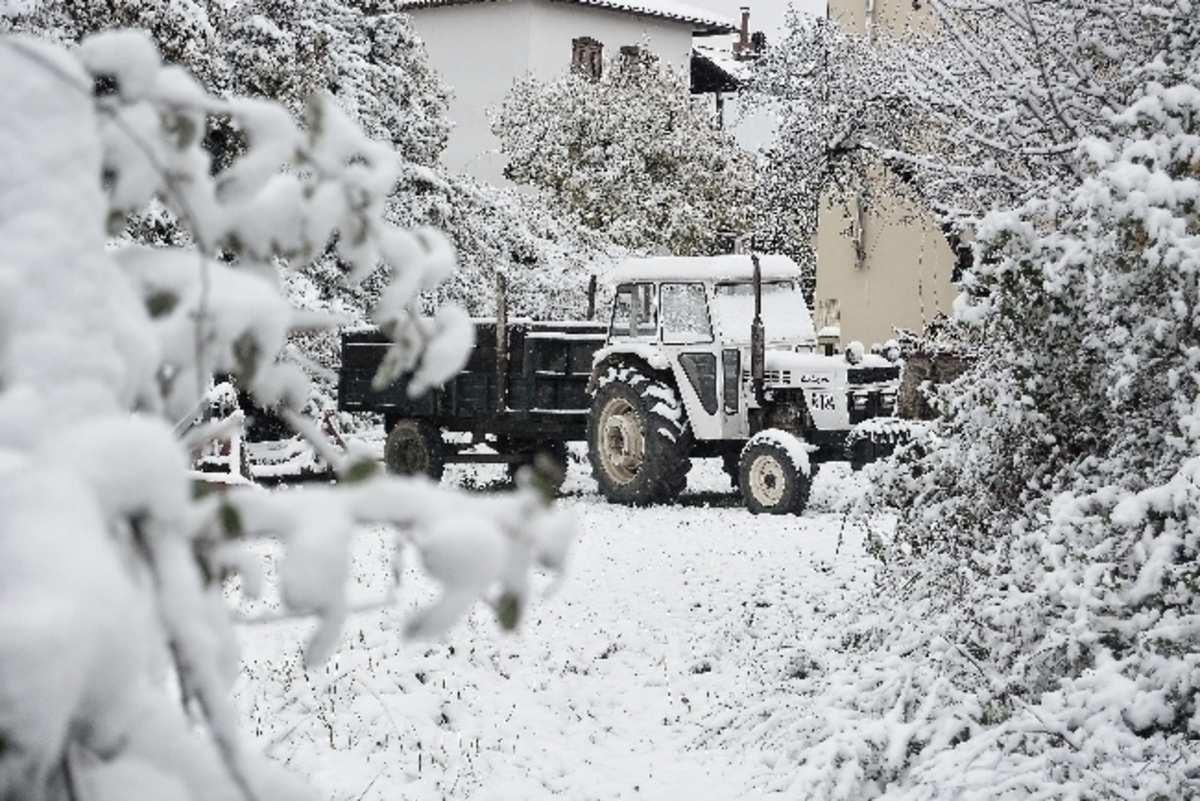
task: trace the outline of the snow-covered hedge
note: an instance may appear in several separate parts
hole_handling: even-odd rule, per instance
[[[317,661],[334,649],[346,610],[347,543],[357,524],[390,524],[445,590],[439,601],[409,622],[410,636],[439,632],[479,596],[493,602],[502,626],[514,625],[523,607],[532,564],[560,565],[571,525],[548,510],[534,489],[480,499],[380,475],[362,454],[338,454],[297,410],[309,393],[304,373],[278,358],[288,332],[334,325],[337,319],[298,312],[282,298],[273,258],[302,263],[323,251],[332,234],[349,280],[362,280],[385,262],[392,270],[371,316],[396,342],[390,365],[415,367],[420,382],[440,383],[463,363],[471,339],[465,313],[449,306],[431,320],[412,314],[417,296],[450,276],[455,258],[444,237],[432,230],[405,231],[384,222],[384,204],[400,168],[394,149],[367,138],[326,95],[310,99],[303,128],[275,102],[210,96],[180,67],[165,66],[145,35],[121,31],[96,35],[70,53],[27,38],[0,39],[0,367],[0,798],[306,798],[306,791],[242,745],[228,691],[239,665],[221,583],[235,573],[250,590],[257,580],[245,542],[271,536],[284,543],[278,581],[288,611],[317,621],[307,658]],[[274,495],[250,489],[215,495],[195,492],[189,472],[189,450],[220,431],[201,428],[179,441],[176,427],[193,416],[214,372],[230,373],[264,405],[276,407],[335,464],[345,486]],[[192,248],[112,245],[107,238],[153,201],[185,226]],[[201,137],[212,116],[228,119],[246,145],[227,167],[214,169]]]
[[[895,532],[879,535],[875,548],[883,564],[877,584],[837,614],[838,629],[817,628],[828,658],[775,717],[789,744],[781,773],[794,797],[928,799],[1194,798],[1200,795],[1200,286],[1200,20],[1190,3],[1176,3],[1140,19],[1162,48],[1156,57],[1133,69],[1142,88],[1072,151],[1075,180],[1009,210],[988,214],[978,227],[977,265],[957,309],[957,325],[974,330],[979,359],[941,397],[942,420],[895,462],[878,468],[872,504],[898,517]]]

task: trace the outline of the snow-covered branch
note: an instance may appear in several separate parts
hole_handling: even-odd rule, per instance
[[[230,374],[264,406],[278,408],[320,443],[324,438],[298,415],[308,395],[308,378],[282,355],[288,332],[320,324],[282,298],[275,260],[285,256],[293,269],[333,247],[351,282],[389,270],[372,315],[383,330],[396,333],[395,358],[433,385],[447,379],[470,346],[470,327],[463,312],[445,308],[432,322],[415,318],[419,295],[450,277],[456,260],[445,238],[431,229],[407,231],[386,222],[387,202],[401,169],[394,148],[369,139],[328,96],[310,98],[302,126],[275,102],[213,97],[178,67],[166,66],[144,34],[116,30],[86,39],[72,52],[27,39],[0,38],[0,142],[0,466],[0,798],[43,798],[68,785],[86,796],[218,799],[308,798],[307,790],[243,745],[228,690],[239,668],[222,579],[249,567],[239,552],[247,540],[269,534],[284,541],[280,579],[287,608],[320,620],[308,657],[315,660],[334,649],[346,609],[347,539],[358,524],[388,525],[421,554],[426,571],[444,587],[443,600],[410,624],[410,635],[435,636],[479,597],[496,605],[502,626],[513,626],[525,602],[527,574],[535,565],[560,569],[571,528],[533,488],[475,501],[412,481],[372,476],[374,466],[355,453],[338,458],[343,485],[279,496],[252,489],[196,498],[189,472],[190,454],[173,430],[204,399],[213,372]],[[109,242],[128,214],[165,208],[194,244],[166,247]],[[215,117],[238,135],[240,148],[217,159],[203,136]],[[421,338],[399,336],[417,326]]]

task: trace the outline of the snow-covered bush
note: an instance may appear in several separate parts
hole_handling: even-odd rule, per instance
[[[367,138],[325,94],[310,99],[302,128],[277,103],[209,95],[179,67],[163,65],[153,45],[141,33],[111,32],[92,37],[71,53],[26,38],[0,37],[0,42],[0,338],[0,798],[170,798],[221,799],[306,797],[304,790],[242,744],[228,690],[239,667],[221,583],[234,573],[252,590],[257,576],[245,542],[275,536],[284,546],[277,577],[287,610],[316,619],[307,659],[319,660],[335,648],[346,609],[347,543],[359,523],[389,524],[443,588],[441,599],[409,622],[408,635],[434,635],[481,596],[494,604],[502,626],[516,624],[532,564],[560,565],[571,525],[549,511],[534,489],[480,499],[378,474],[362,454],[338,454],[296,409],[307,396],[307,378],[278,357],[289,331],[333,325],[338,320],[300,313],[282,298],[273,259],[284,255],[295,265],[322,253],[331,237],[350,280],[361,280],[386,263],[392,273],[371,316],[396,343],[389,364],[414,367],[420,384],[439,383],[462,364],[471,341],[465,313],[448,307],[430,319],[413,315],[415,298],[451,275],[455,258],[444,238],[432,230],[404,231],[384,222],[384,204],[400,168],[393,148]],[[188,472],[189,453],[220,425],[176,438],[175,428],[193,416],[214,372],[228,373],[313,440],[338,470],[344,485],[276,495],[251,489],[197,495]],[[178,248],[109,243],[125,218],[155,201],[184,226],[194,247]],[[226,117],[245,145],[228,166],[216,171],[201,141],[212,116]]]
[[[753,188],[753,161],[715,123],[714,119],[695,104],[684,78],[663,65],[645,46],[612,59],[598,81],[575,71],[549,83],[530,78],[517,82],[492,122],[507,159],[506,176],[515,182],[543,189],[563,208],[572,211],[584,225],[602,232],[624,247],[688,255],[709,253],[718,233],[740,234],[749,231]]]
[[[824,664],[786,716],[795,796],[813,798],[1119,798],[1174,799],[1200,796],[1200,405],[1200,19],[1190,3],[1162,3],[1129,20],[1158,55],[1128,69],[1142,88],[1074,147],[1069,160],[1075,179],[1009,211],[992,212],[978,226],[977,265],[957,310],[957,325],[973,331],[979,358],[941,397],[943,419],[894,463],[880,467],[870,502],[896,517],[896,531],[879,535],[880,582],[840,617],[836,664]]]

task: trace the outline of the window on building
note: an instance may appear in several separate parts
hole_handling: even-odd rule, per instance
[[[598,41],[589,37],[573,38],[572,70],[588,77],[597,81],[601,76],[603,67],[603,45]]]

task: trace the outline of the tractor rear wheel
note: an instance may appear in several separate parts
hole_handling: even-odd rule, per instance
[[[634,368],[621,367],[609,369],[595,395],[588,421],[589,460],[601,493],[611,502],[629,505],[643,505],[673,502],[686,486],[687,474],[691,467],[690,456],[692,437],[679,396],[673,387]]]

